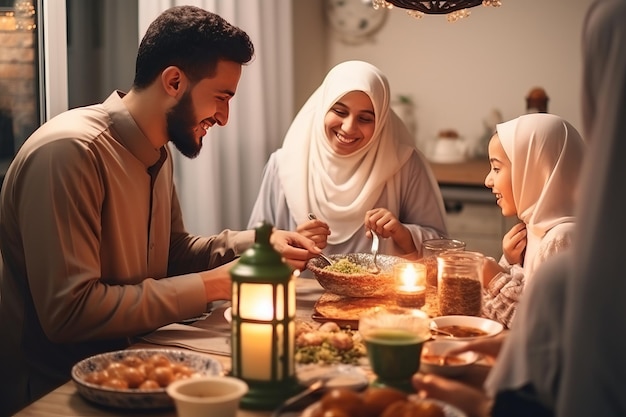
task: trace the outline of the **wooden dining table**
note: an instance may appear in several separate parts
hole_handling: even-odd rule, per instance
[[[128,416],[176,417],[176,412],[174,408],[162,410],[144,410],[108,408],[85,400],[78,392],[74,382],[70,380],[15,414],[18,417],[38,417],[42,416],[57,417],[79,416],[83,417]],[[316,302],[325,291],[315,279],[299,277],[296,286],[296,295],[297,319],[308,321],[313,321],[312,316]],[[226,303],[217,308],[207,318],[189,324],[189,326],[205,329],[210,329],[212,333],[221,332],[228,336],[230,330],[230,325],[224,316],[224,311],[230,304]],[[481,386],[490,368],[490,363],[482,362],[474,364],[468,373],[461,380],[475,386]],[[268,417],[272,416],[272,410],[265,411],[241,409],[239,409],[236,417]],[[229,371],[231,367],[231,359],[229,355],[222,355],[205,353],[221,363],[225,371]],[[164,348],[164,346],[151,343],[140,338],[128,349],[141,348]]]

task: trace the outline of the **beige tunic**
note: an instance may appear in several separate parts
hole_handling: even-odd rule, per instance
[[[150,331],[163,325],[200,314],[208,305],[203,282],[197,272],[231,261],[251,244],[253,234],[228,231],[208,238],[189,235],[185,230],[173,180],[173,168],[168,148],[155,149],[139,129],[121,101],[122,93],[114,92],[103,104],[71,110],[56,117],[37,130],[21,148],[7,173],[2,189],[0,212],[0,248],[4,265],[0,277],[0,365],[4,380],[14,382],[17,392],[1,389],[0,404],[23,403],[25,398],[37,396],[68,379],[71,365],[86,355],[127,346],[128,337]],[[156,163],[153,189],[148,168]]]

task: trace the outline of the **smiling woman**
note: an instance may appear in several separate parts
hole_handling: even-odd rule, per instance
[[[315,241],[328,254],[369,253],[371,248],[371,233],[375,232],[382,238],[379,253],[391,255],[417,256],[423,239],[436,238],[446,234],[445,213],[439,189],[426,158],[413,146],[407,145],[412,139],[406,126],[390,107],[390,87],[386,77],[377,67],[362,61],[347,61],[333,67],[296,116],[286,134],[282,148],[272,154],[265,168],[260,191],[248,223],[250,227],[265,219],[281,229],[296,230]],[[313,213],[316,218],[309,221],[309,213]]]

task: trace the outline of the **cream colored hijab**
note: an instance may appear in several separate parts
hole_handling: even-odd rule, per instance
[[[558,224],[574,221],[577,181],[585,150],[585,145],[580,135],[570,123],[555,114],[536,113],[522,116],[496,126],[497,132],[503,147],[511,163],[512,170],[511,175],[513,196],[519,219],[527,225],[528,237],[524,265],[531,265],[541,238],[552,228]]]
[[[379,69],[368,63],[360,61],[346,61],[331,69],[321,84],[302,107],[289,128],[278,156],[279,164],[279,177],[292,215],[298,224],[307,220],[308,213],[312,213],[329,224],[331,231],[328,242],[334,244],[345,242],[358,231],[362,230],[365,212],[372,209],[386,186],[388,198],[386,208],[397,213],[399,199],[394,192],[395,175],[409,158],[414,149],[401,142],[414,140],[403,123],[390,107],[390,91],[387,79]],[[364,147],[349,155],[339,155],[333,152],[325,135],[324,117],[334,103],[350,91],[363,91],[371,98],[375,115],[375,129],[371,141]]]

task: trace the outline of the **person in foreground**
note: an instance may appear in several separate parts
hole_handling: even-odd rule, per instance
[[[626,328],[623,301],[626,297],[626,270],[621,243],[626,232],[626,221],[615,193],[626,188],[626,143],[624,139],[626,132],[626,57],[626,0],[596,0],[590,7],[583,25],[583,127],[589,142],[589,149],[582,170],[575,239],[570,249],[548,260],[539,270],[520,304],[516,324],[504,341],[494,367],[486,382],[486,392],[473,389],[458,382],[430,375],[414,377],[414,385],[421,396],[438,398],[460,406],[471,416],[553,415],[559,417],[584,417],[588,416],[619,417],[626,415],[626,398],[623,394],[626,387],[626,364],[620,360],[626,350],[626,338],[620,330]]]
[[[347,61],[337,65],[329,71],[323,82],[310,97],[296,116],[286,134],[282,147],[271,155],[264,170],[261,187],[249,221],[249,226],[264,218],[282,229],[295,230],[312,239],[329,254],[340,254],[370,251],[369,229],[375,232],[383,239],[379,253],[418,257],[422,241],[446,235],[445,214],[441,193],[428,163],[417,148],[404,144],[413,140],[407,128],[390,107],[390,90],[387,78],[377,67],[362,61]],[[309,220],[309,214],[313,214],[317,219]]]
[[[573,237],[575,204],[579,173],[586,147],[580,135],[569,122],[553,114],[538,113],[525,115],[498,125],[488,147],[491,169],[485,180],[485,185],[492,190],[504,216],[516,216],[522,221],[512,227],[503,238],[503,255],[498,263],[492,257],[485,260],[483,279],[484,291],[482,315],[500,322],[510,328],[519,300],[526,284],[532,280],[536,270],[545,260],[569,247]]]
[[[69,379],[72,364],[92,354],[128,347],[131,337],[177,321],[200,315],[213,300],[229,300],[231,285],[229,271],[235,259],[254,242],[254,231],[237,232],[228,230],[211,237],[192,236],[185,230],[173,180],[173,169],[168,142],[172,142],[183,154],[191,158],[199,154],[206,131],[212,126],[227,124],[230,99],[234,97],[244,64],[251,60],[255,51],[247,34],[218,16],[199,8],[183,6],[166,10],[149,27],[138,49],[134,83],[128,94],[115,91],[102,104],[70,110],[45,123],[24,143],[7,172],[0,198],[0,245],[3,267],[0,277],[0,365],[5,383],[0,393],[0,415],[10,414]],[[294,267],[303,268],[307,258],[319,252],[314,243],[295,232],[275,231],[273,244]]]

